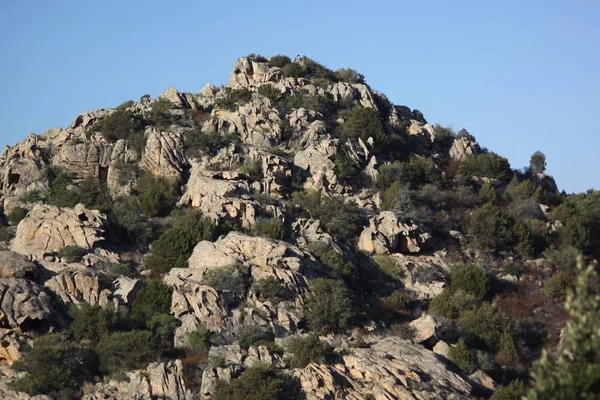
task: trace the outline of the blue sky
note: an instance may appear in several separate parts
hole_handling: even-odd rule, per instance
[[[146,93],[156,96],[171,85],[182,91],[199,91],[206,83],[225,84],[235,60],[248,53],[306,55],[333,69],[350,66],[365,75],[370,86],[386,94],[393,102],[421,110],[429,122],[467,129],[482,145],[508,158],[515,169],[528,165],[530,155],[538,149],[547,155],[548,172],[555,177],[560,188],[572,193],[592,188],[600,189],[600,125],[597,121],[600,103],[600,0],[560,1],[413,1],[219,1],[70,1],[32,2],[0,0],[0,122],[0,144],[13,144],[30,132],[39,133],[56,126],[67,127],[78,114],[94,108],[112,107]]]

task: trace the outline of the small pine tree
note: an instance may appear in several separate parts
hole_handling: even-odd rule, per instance
[[[533,173],[544,173],[546,169],[546,157],[542,152],[538,151],[536,151],[536,152],[532,154],[530,161],[530,171]]]
[[[574,290],[569,290],[565,306],[570,315],[570,319],[564,329],[562,339],[558,346],[555,357],[545,350],[540,360],[534,365],[532,374],[533,386],[527,396],[528,400],[549,399],[597,399],[600,392],[600,295],[592,291],[591,284],[598,278],[593,266],[584,267],[583,259],[579,256],[578,263],[579,276]]]

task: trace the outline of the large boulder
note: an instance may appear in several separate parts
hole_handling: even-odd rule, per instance
[[[391,211],[385,211],[370,219],[369,224],[361,233],[358,245],[359,249],[371,254],[385,254],[398,252],[407,253],[417,253],[431,247],[432,236],[426,229],[413,222],[402,223]]]
[[[183,133],[168,132],[162,131],[155,127],[147,128],[145,135],[147,139],[141,163],[146,168],[156,175],[179,177],[187,164],[187,161],[184,152],[183,137]]]
[[[239,106],[236,110],[232,111],[218,107],[214,108],[211,114],[211,118],[203,124],[203,132],[217,132],[223,134],[238,134],[242,142],[248,145],[253,145],[262,148],[269,148],[279,143],[281,137],[282,131],[279,123],[280,119],[278,111],[274,108],[270,107],[270,102],[266,98],[254,93],[250,102]],[[227,96],[226,92],[222,96]]]
[[[294,374],[299,380],[308,400],[332,398],[361,399],[371,398],[382,399],[470,399],[471,386],[457,374],[449,370],[434,354],[423,347],[395,337],[376,340],[369,348],[354,349],[342,356],[343,362],[339,364],[325,365],[312,363],[300,370],[296,370]]]
[[[76,178],[86,178],[91,177],[105,179],[111,159],[112,145],[94,142],[87,142],[76,144],[65,144],[60,147],[52,159],[52,164],[58,166],[63,167],[74,173]]]
[[[428,314],[424,314],[419,318],[409,323],[411,327],[415,329],[416,334],[413,340],[417,343],[424,343],[432,345],[436,340],[437,331],[442,325],[442,321],[438,318]]]
[[[22,278],[32,280],[36,280],[38,273],[38,266],[23,255],[10,251],[0,251],[0,279],[13,278]]]
[[[333,97],[333,101],[337,103],[342,102],[346,104],[350,104],[354,103],[362,107],[378,110],[376,99],[366,84],[351,84],[343,82],[337,82],[329,85],[327,92]]]
[[[54,310],[50,296],[44,291],[42,287],[35,283],[25,279],[13,278],[9,278],[0,280],[0,328],[18,328],[22,331],[27,331],[52,325],[58,325],[62,322]]]
[[[284,241],[250,236],[237,232],[231,232],[215,242],[203,241],[197,244],[189,260],[189,268],[202,274],[211,269],[233,264],[242,264],[250,266],[250,273],[254,279],[258,279],[272,276],[297,293],[303,293],[307,287],[307,281],[305,276],[299,272],[301,268],[307,272],[319,263],[311,255]]]
[[[449,153],[449,157],[457,161],[461,161],[468,158],[478,154],[481,152],[480,146],[475,140],[468,137],[458,137],[453,140]]]
[[[12,251],[29,256],[33,259],[42,259],[47,256],[52,256],[66,246],[77,246],[87,249],[91,249],[104,240],[105,227],[107,223],[105,215],[96,210],[89,210],[79,203],[74,209],[64,208],[48,205],[36,205],[18,225],[16,235],[11,246]]]
[[[42,141],[38,135],[31,134],[24,140],[17,143],[12,147],[6,146],[3,152],[0,156],[0,192],[6,195],[10,195],[19,196],[30,191],[43,190],[47,187],[41,178],[41,170],[46,164],[42,156],[42,151],[40,145]]]
[[[341,193],[343,188],[338,182],[337,176],[334,171],[335,165],[331,159],[335,154],[337,150],[337,139],[325,139],[316,146],[311,146],[304,150],[297,152],[294,157],[294,164],[299,167],[307,171],[310,175],[304,185],[305,189],[309,190],[318,191],[323,190],[327,193]]]
[[[32,338],[14,330],[0,328],[0,364],[5,363],[11,365],[16,361],[21,358],[21,353],[23,349],[32,344]]]
[[[187,333],[196,329],[202,321],[210,329],[214,331],[220,331],[225,327],[226,319],[229,315],[226,300],[220,296],[217,290],[203,283],[202,278],[202,273],[193,269],[172,268],[164,278],[164,282],[169,286],[173,288],[173,293],[171,303],[171,314],[182,321],[182,325],[175,331],[175,343],[176,347],[181,347],[188,344]]]
[[[146,370],[138,370],[125,373],[126,379],[120,381],[112,380],[107,383],[98,383],[88,391],[92,392],[83,396],[82,400],[101,400],[108,399],[115,400],[138,399],[158,399],[181,400],[191,400],[196,398],[186,386],[184,375],[184,366],[181,360],[158,362],[149,364]]]
[[[204,215],[214,220],[222,218],[234,218],[240,220],[243,227],[249,227],[255,223],[257,211],[259,204],[251,199],[248,195],[250,188],[247,182],[239,180],[229,180],[223,179],[223,175],[215,172],[203,170],[200,165],[195,164],[190,171],[190,177],[180,200],[180,204],[187,205],[201,209]]]
[[[244,87],[260,85],[269,82],[275,82],[283,78],[283,74],[280,68],[275,67],[271,68],[269,66],[266,62],[258,62],[248,57],[241,57],[235,63],[227,85],[228,87],[235,88],[244,88]]]
[[[107,306],[109,303],[109,298],[111,294],[109,290],[100,288],[98,277],[89,274],[82,271],[70,271],[66,270],[54,276],[45,282],[44,286],[54,292],[57,296],[65,305],[76,304],[84,302],[94,305]]]

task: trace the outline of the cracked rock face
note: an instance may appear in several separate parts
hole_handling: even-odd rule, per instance
[[[294,374],[299,379],[308,400],[339,398],[362,400],[373,398],[377,400],[398,399],[470,399],[471,386],[461,377],[448,369],[433,353],[418,345],[395,337],[389,337],[377,341],[369,348],[355,349],[343,357],[343,364],[325,365],[312,363],[300,370],[296,370]]]
[[[90,391],[93,392],[82,397],[83,400],[103,400],[108,399],[115,400],[138,399],[158,399],[181,400],[191,400],[196,398],[186,386],[183,373],[183,364],[181,360],[175,360],[177,361],[157,362],[149,364],[146,370],[139,370],[127,372],[127,380],[118,382],[113,380],[107,383],[99,383]]]
[[[107,222],[105,215],[95,210],[89,210],[78,204],[74,209],[57,207],[48,205],[36,205],[19,224],[17,228],[16,236],[11,246],[12,251],[28,256],[34,259],[43,259],[47,256],[51,256],[59,251],[64,247],[76,245],[85,249],[91,249],[96,245],[104,240],[104,228]]]
[[[369,226],[364,229],[360,235],[358,245],[359,249],[367,252],[371,254],[384,254],[400,252],[405,253],[417,253],[423,250],[430,248],[432,235],[415,223],[404,223],[398,220],[394,213],[389,211],[385,211],[376,216],[371,218],[369,222]]]
[[[0,281],[0,328],[18,328],[22,331],[28,331],[46,325],[52,325],[59,321],[53,307],[50,296],[37,284],[28,280],[15,278],[8,278]]]
[[[20,278],[32,280],[36,280],[38,273],[38,266],[22,255],[11,251],[0,251],[0,279],[13,278]]]

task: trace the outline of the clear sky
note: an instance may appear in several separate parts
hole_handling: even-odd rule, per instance
[[[393,102],[421,110],[429,122],[467,129],[482,145],[508,158],[515,169],[528,165],[530,155],[538,149],[547,155],[548,171],[567,192],[580,192],[591,188],[600,189],[600,125],[597,120],[600,113],[600,0],[460,1],[353,1],[349,0],[255,1],[31,1],[0,0],[0,144],[13,144],[30,132],[39,133],[56,126],[67,127],[79,113],[92,109],[114,106],[147,93],[155,97],[171,85],[182,91],[198,92],[208,82],[218,85],[226,83],[235,59],[253,52],[266,56],[304,54],[333,69],[349,66],[364,74],[371,87],[386,94]]]

